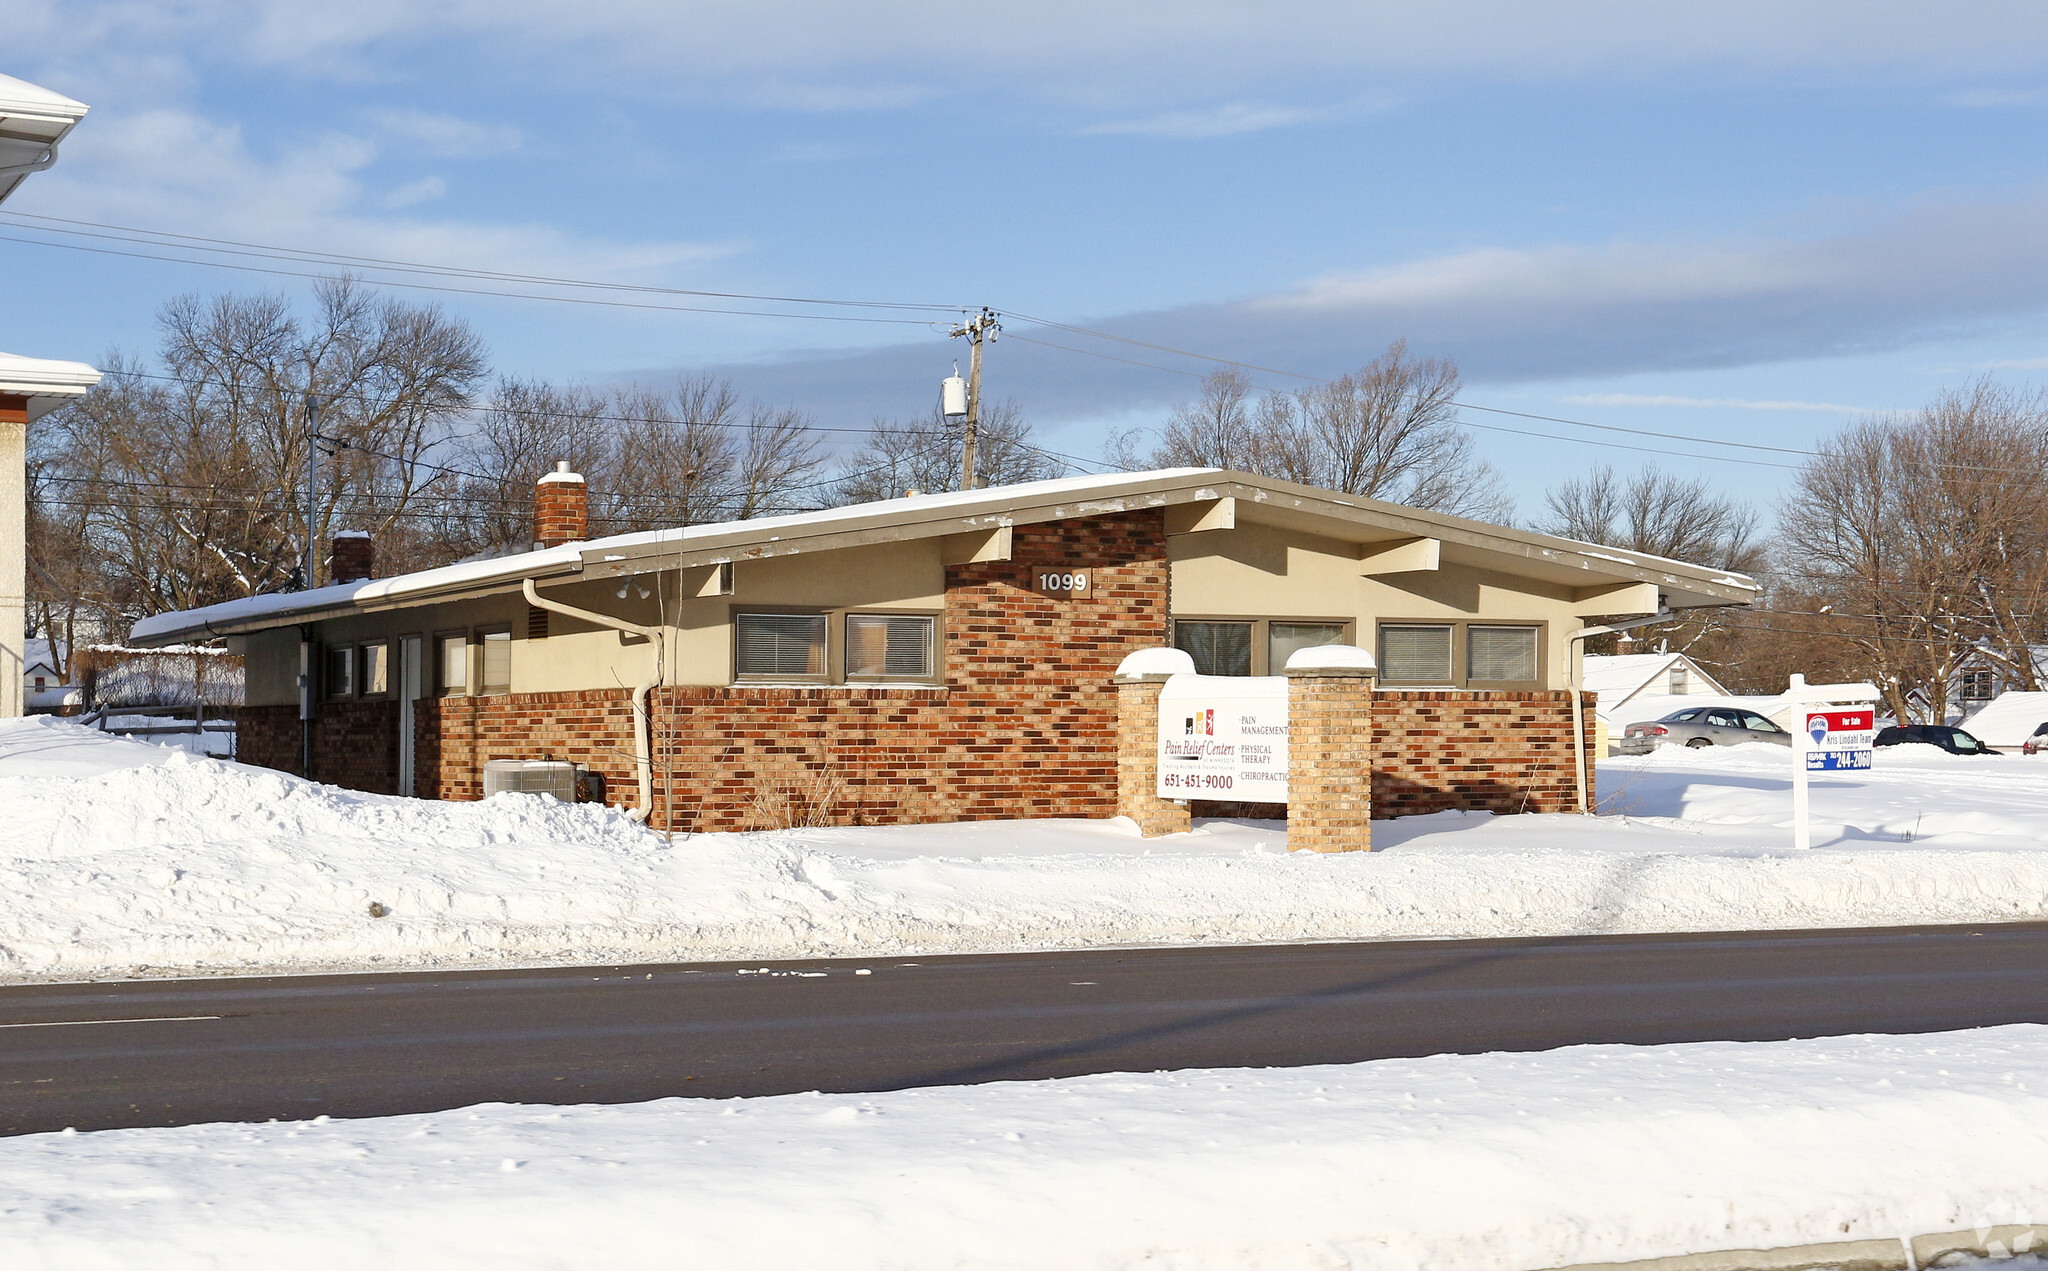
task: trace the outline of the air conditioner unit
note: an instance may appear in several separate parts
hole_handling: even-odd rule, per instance
[[[576,765],[566,761],[499,759],[486,761],[483,768],[483,793],[487,798],[495,794],[509,792],[551,795],[565,802],[575,802],[577,770]]]

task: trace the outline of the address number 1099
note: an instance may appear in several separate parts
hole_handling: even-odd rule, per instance
[[[1090,590],[1091,580],[1088,571],[1057,572],[1047,571],[1038,571],[1033,573],[1033,589],[1041,593],[1071,595],[1085,594]]]

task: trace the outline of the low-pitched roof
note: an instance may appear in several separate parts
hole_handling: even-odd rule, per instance
[[[623,535],[379,579],[255,597],[142,619],[134,628],[132,642],[146,646],[235,634],[354,614],[519,590],[524,579],[597,579],[898,541],[987,533],[1007,527],[1145,509],[1204,505],[1229,523],[1266,524],[1389,549],[1425,540],[1436,543],[1440,558],[1617,597],[1614,612],[1636,612],[1635,602],[1650,588],[1674,608],[1752,603],[1759,586],[1746,576],[1237,472],[1192,468],[1050,480],[962,492],[921,495],[816,511]]]
[[[1725,695],[1726,690],[1714,677],[1686,654],[1678,652],[1636,654],[1588,655],[1583,658],[1581,685],[1584,690],[1595,692],[1598,698],[1597,711],[1605,717],[1640,695],[1649,695],[1648,690],[1675,665],[1682,663],[1713,693]]]
[[[2003,748],[2017,748],[2043,723],[2048,721],[2048,692],[2011,690],[2002,693],[1973,714],[1963,719],[1962,727],[1988,745]]]

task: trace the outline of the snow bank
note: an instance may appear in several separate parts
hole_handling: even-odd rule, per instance
[[[1917,1037],[1567,1049],[1532,1055],[1452,1056],[1282,1070],[1211,1070],[829,1096],[551,1108],[492,1105],[423,1116],[29,1136],[0,1142],[0,1261],[11,1268],[421,1267],[1018,1268],[1450,1268],[1509,1271],[1717,1250],[1905,1236],[2039,1221],[2048,1185],[2048,1027],[2016,1026]]]
[[[2048,919],[2048,766],[2019,756],[1955,757],[1921,746],[1879,751],[1876,771],[1815,779],[1816,849],[1800,855],[1789,848],[1789,755],[1775,746],[1668,752],[1601,765],[1606,817],[1441,814],[1376,823],[1373,854],[1288,854],[1282,824],[1210,821],[1190,834],[1144,840],[1127,821],[1044,821],[680,836],[671,843],[605,810],[520,794],[450,805],[361,794],[96,733],[41,716],[0,727],[0,979],[68,979],[117,975],[936,953],[1142,945],[1811,927]]]

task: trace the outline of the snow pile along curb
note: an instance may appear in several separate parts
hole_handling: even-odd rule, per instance
[[[825,1096],[547,1109],[497,1105],[412,1117],[32,1136],[0,1141],[0,1261],[11,1267],[283,1265],[349,1269],[391,1261],[450,1269],[561,1266],[1168,1268],[1325,1267],[1515,1271],[1723,1250],[1900,1237],[2029,1223],[2048,1186],[2048,1026],[2020,1025],[1922,1037],[1564,1049],[1544,1054],[1445,1057],[1287,1070],[1219,1070]]]
[[[1882,753],[1878,772],[1814,783],[1820,847],[1802,855],[1786,847],[1787,757],[1775,747],[1665,754],[1600,773],[1614,816],[1441,815],[1378,823],[1373,854],[1287,853],[1284,825],[1217,822],[1169,839],[1141,840],[1126,822],[1045,821],[680,836],[671,844],[611,811],[523,795],[452,805],[365,795],[34,719],[0,724],[0,891],[0,978],[20,980],[121,975],[933,953],[1139,945],[1859,926],[2048,919],[2048,795],[2035,760]]]

